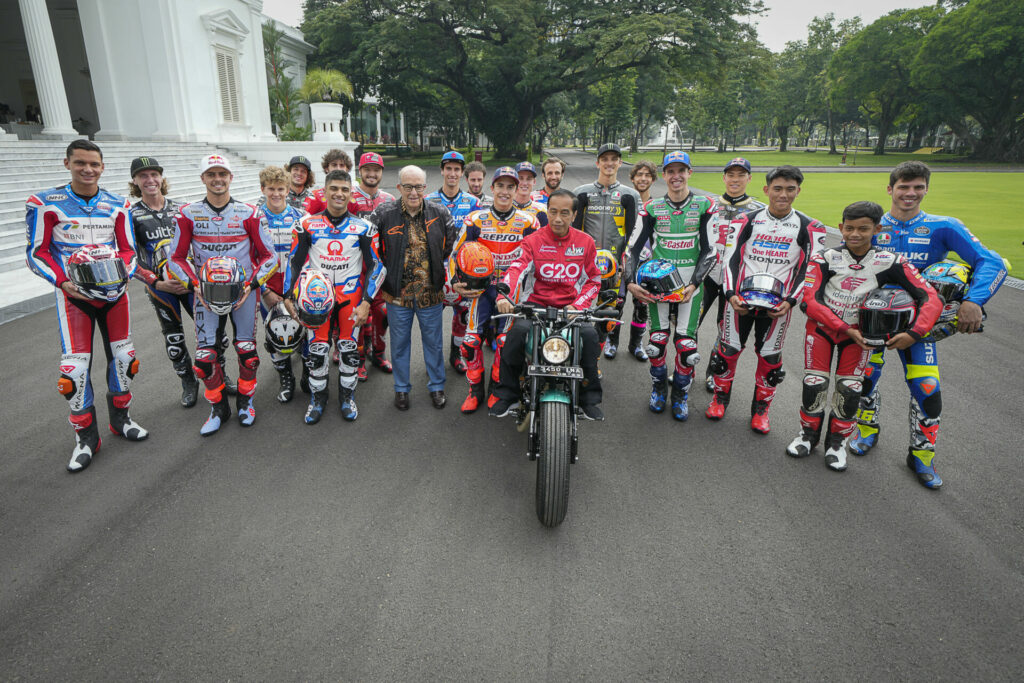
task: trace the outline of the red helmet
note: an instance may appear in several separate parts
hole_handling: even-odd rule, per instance
[[[491,284],[494,273],[494,264],[492,251],[478,241],[471,241],[465,243],[460,249],[456,257],[456,266],[460,280],[471,289],[485,289]]]
[[[226,256],[214,256],[206,260],[199,273],[199,279],[201,295],[207,306],[212,312],[218,315],[229,314],[242,295],[245,285],[245,277],[244,272],[234,257]]]
[[[90,244],[77,249],[69,258],[67,264],[67,276],[80,291],[91,299],[102,301],[117,301],[127,289],[128,278],[124,263],[111,246],[98,244]]]

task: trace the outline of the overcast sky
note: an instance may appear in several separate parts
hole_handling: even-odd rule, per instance
[[[786,42],[806,38],[806,27],[813,17],[833,12],[838,20],[860,15],[864,24],[868,24],[884,14],[898,7],[920,7],[934,4],[934,0],[842,0],[817,0],[807,3],[791,0],[766,0],[764,4],[768,9],[766,14],[755,20],[761,41],[774,52],[783,51]],[[302,21],[302,0],[264,0],[264,13],[288,25],[297,26]]]

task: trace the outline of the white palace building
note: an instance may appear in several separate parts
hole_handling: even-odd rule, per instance
[[[31,192],[68,182],[62,161],[67,140],[88,135],[104,149],[106,169],[100,184],[114,192],[126,192],[129,162],[134,156],[155,155],[164,167],[173,197],[191,199],[203,194],[198,175],[198,159],[215,151],[228,155],[236,166],[232,195],[249,202],[258,195],[258,170],[267,163],[284,164],[293,154],[303,154],[316,162],[327,149],[338,146],[352,154],[357,145],[344,137],[341,105],[327,105],[328,113],[316,115],[314,142],[278,142],[271,126],[262,34],[263,0],[1,0],[0,5],[0,163],[0,323],[52,303],[52,288],[25,268],[24,200]],[[296,29],[277,24],[285,33],[283,46],[297,84],[303,80],[306,57],[313,49]]]

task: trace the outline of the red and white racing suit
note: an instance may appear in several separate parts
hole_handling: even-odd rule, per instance
[[[198,288],[198,276],[188,258],[190,252],[198,268],[210,258],[216,256],[234,257],[243,271],[250,290],[263,286],[276,270],[278,263],[266,218],[255,206],[231,199],[223,207],[215,208],[205,199],[182,206],[177,217],[177,231],[171,245],[170,271],[178,280],[194,289]],[[224,386],[224,374],[218,361],[217,332],[219,318],[196,298],[193,316],[196,326],[196,345],[195,374],[204,381],[206,399],[213,404],[220,403]],[[259,296],[251,293],[240,307],[230,313],[234,331],[234,343],[238,357],[239,369],[238,393],[252,397],[256,389],[256,376],[259,360],[255,339]]]
[[[91,244],[106,244],[115,250],[124,263],[129,279],[134,275],[137,264],[129,202],[124,198],[101,189],[89,199],[76,195],[68,185],[42,191],[29,197],[26,203],[27,245],[27,265],[31,271],[54,285],[61,346],[59,390],[69,402],[71,423],[77,432],[91,425],[95,417],[94,400],[90,373],[94,328],[99,325],[107,361],[107,384],[109,399],[115,408],[127,410],[132,398],[129,388],[139,366],[130,333],[130,311],[127,291],[114,302],[84,301],[68,297],[60,286],[68,280],[66,265],[69,257],[80,247]]]
[[[903,256],[873,248],[858,259],[844,246],[814,255],[807,269],[802,300],[807,314],[805,345],[805,369],[800,416],[802,429],[812,443],[817,443],[821,433],[833,357],[838,356],[836,367],[836,384],[827,433],[845,438],[853,431],[862,388],[862,380],[869,353],[856,344],[845,331],[857,324],[860,304],[871,290],[887,285],[895,285],[907,291],[918,304],[918,313],[909,334],[918,340],[928,334],[942,310],[942,301],[932,288]]]
[[[785,300],[795,306],[810,257],[824,248],[825,225],[797,211],[793,211],[781,218],[772,215],[767,207],[739,218],[741,224],[734,245],[726,251],[723,278],[724,297],[727,301],[736,294],[745,277],[766,272],[783,282]],[[793,309],[779,318],[757,317],[750,314],[742,316],[729,305],[723,313],[718,343],[710,363],[714,378],[715,392],[722,399],[729,395],[740,355],[752,328],[755,332],[755,348],[758,358],[755,380],[754,411],[768,408],[785,374],[781,371],[783,345]]]

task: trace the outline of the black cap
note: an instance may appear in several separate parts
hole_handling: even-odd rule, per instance
[[[598,158],[606,152],[614,152],[621,157],[622,155],[622,150],[617,144],[613,143],[605,143],[598,148],[597,153]]]
[[[312,166],[310,161],[305,157],[300,155],[298,156],[293,156],[289,162],[287,168],[290,170],[292,166],[298,164],[303,165],[310,171],[312,170]]]
[[[163,169],[156,158],[152,157],[139,157],[132,160],[130,167],[130,176],[133,178],[138,173],[144,170],[153,169],[158,170],[162,175]]]

